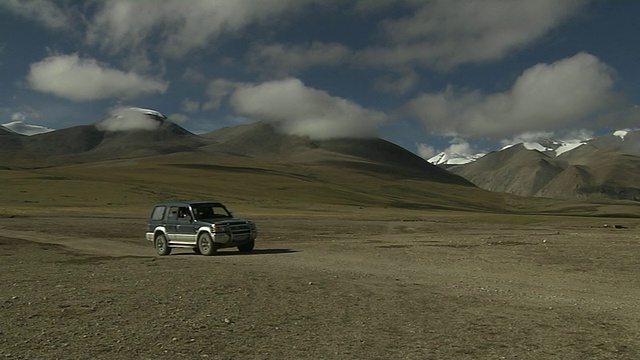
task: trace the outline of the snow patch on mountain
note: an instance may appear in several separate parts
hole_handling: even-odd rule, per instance
[[[538,151],[547,155],[554,157],[558,156],[564,153],[572,150],[576,148],[585,144],[587,140],[579,140],[565,140],[561,141],[553,140],[546,140],[538,142],[525,142],[521,143],[525,149]],[[502,147],[500,151],[507,149],[514,146],[519,144],[509,144]]]
[[[116,108],[111,110],[110,117],[97,123],[96,126],[99,130],[111,132],[115,132],[135,130],[155,130],[168,118],[159,112],[154,110],[134,107],[127,107],[125,108]]]
[[[613,133],[613,135],[618,137],[622,139],[624,142],[626,135],[627,137],[628,131],[626,130],[618,130]]]
[[[526,142],[521,144],[528,150],[536,150],[541,152],[545,152],[549,150],[549,148],[545,147],[538,143],[532,143]]]
[[[468,154],[462,154],[442,152],[426,160],[435,165],[458,165],[465,164],[473,162],[487,154],[486,153]]]
[[[555,150],[556,156],[562,155],[561,154],[572,150],[576,148],[585,144],[585,142],[581,141],[577,141],[573,142],[570,142],[564,143]]]
[[[38,125],[24,123],[23,121],[17,120],[19,121],[14,121],[0,125],[2,126],[10,131],[23,135],[29,136],[54,131],[54,129]]]

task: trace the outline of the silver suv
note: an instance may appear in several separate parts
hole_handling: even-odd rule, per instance
[[[221,248],[237,247],[240,252],[249,252],[253,250],[257,233],[256,225],[253,221],[234,218],[232,213],[222,204],[218,202],[206,202],[171,202],[156,204],[151,213],[147,226],[146,239],[152,241],[156,250],[159,255],[169,255],[173,248],[192,248],[196,253],[204,255],[211,255]]]

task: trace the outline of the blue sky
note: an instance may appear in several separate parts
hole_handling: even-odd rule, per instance
[[[122,107],[135,106],[158,110],[192,132],[201,133],[258,120],[272,121],[283,132],[317,138],[381,136],[427,158],[443,150],[467,153],[495,150],[504,144],[541,137],[571,138],[598,135],[620,129],[638,129],[640,94],[640,1],[485,0],[399,1],[257,0],[78,1],[2,0],[0,4],[0,124],[18,120],[57,129],[97,122]]]

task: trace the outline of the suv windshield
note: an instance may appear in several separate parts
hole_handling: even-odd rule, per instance
[[[210,221],[222,218],[231,218],[232,216],[226,208],[220,204],[198,204],[192,206],[193,212],[196,220],[203,221]]]

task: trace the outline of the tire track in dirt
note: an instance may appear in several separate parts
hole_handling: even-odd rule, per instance
[[[94,255],[112,256],[113,257],[133,256],[150,257],[155,255],[151,247],[147,242],[141,241],[140,244],[131,243],[110,239],[99,239],[75,237],[66,235],[62,236],[35,231],[20,231],[4,228],[0,228],[0,236],[44,244],[53,244],[60,245],[77,252]]]

